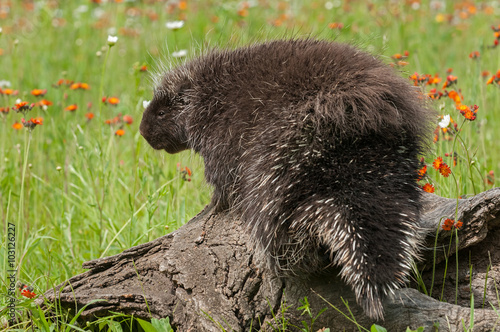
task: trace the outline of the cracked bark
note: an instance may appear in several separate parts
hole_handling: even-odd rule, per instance
[[[241,221],[227,214],[214,214],[208,207],[179,230],[148,243],[131,248],[118,255],[90,261],[83,264],[87,271],[46,292],[45,297],[52,302],[58,300],[63,307],[76,310],[96,299],[102,299],[89,305],[80,317],[88,321],[114,310],[147,319],[151,317],[170,317],[172,325],[180,331],[219,331],[221,326],[228,330],[242,331],[268,329],[282,317],[281,307],[290,306],[283,315],[290,321],[289,329],[294,330],[293,325],[302,327],[301,320],[309,321],[297,309],[300,305],[300,300],[307,296],[314,314],[324,308],[328,308],[316,321],[313,329],[328,327],[332,330],[359,331],[347,317],[354,317],[361,326],[369,327],[374,322],[365,316],[355,302],[353,293],[337,275],[339,270],[335,269],[327,274],[304,279],[288,277],[280,279],[267,267],[266,258],[257,256],[249,247],[249,239]],[[470,293],[474,293],[474,331],[490,331],[500,318],[491,307],[500,307],[497,294],[500,278],[500,188],[495,188],[470,198],[457,201],[428,194],[424,196],[424,209],[421,219],[422,230],[428,233],[419,267],[426,289],[438,301],[416,290],[417,284],[413,283],[385,301],[385,321],[377,323],[392,331],[403,331],[408,326],[414,329],[421,326],[430,331],[434,331],[433,325],[439,324],[440,330],[463,330],[462,325],[469,326],[471,298]],[[452,232],[440,230],[436,240],[436,231],[444,218],[463,220],[464,227],[458,231],[458,242]],[[346,318],[329,304],[346,313]],[[348,303],[351,315],[342,300]],[[458,247],[458,270],[456,265]]]

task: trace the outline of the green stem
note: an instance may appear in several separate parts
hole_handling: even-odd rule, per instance
[[[99,92],[99,110],[98,119],[99,125],[102,125],[102,107],[103,103],[101,99],[103,97],[104,93],[104,81],[105,73],[109,56],[110,51],[112,46],[108,46],[108,50],[106,53],[105,58],[101,71],[101,76]],[[102,143],[102,128],[100,131],[100,139],[101,137],[100,143]]]
[[[445,253],[445,267],[443,277],[442,289],[441,292],[440,301],[443,301],[445,287],[445,283],[447,274],[448,264],[448,258],[450,253],[452,242],[453,236],[453,232],[451,232],[450,241],[448,251],[448,253],[446,253],[446,249],[443,244],[443,250]]]
[[[24,194],[25,180],[28,161],[28,156],[32,135],[31,130],[28,130],[28,134],[25,133],[25,140],[24,159],[22,169],[21,185],[19,199],[19,209],[17,225],[16,225],[18,241],[16,247],[16,248],[20,248],[21,244],[24,240],[24,233],[20,231],[20,227],[23,216],[24,206],[25,201],[24,200]],[[18,237],[21,236],[21,238]],[[19,274],[19,269],[18,272]]]
[[[458,249],[459,245],[458,230],[457,228],[454,229],[455,233],[455,239],[456,249],[455,247],[456,253],[455,252],[456,260],[456,279],[455,290],[456,288],[455,297],[455,304],[459,303],[458,302],[458,291],[459,263]],[[459,221],[455,219],[455,223]],[[472,274],[470,277],[472,278]]]
[[[472,163],[469,152],[465,143],[459,134],[457,133],[456,137],[457,137],[466,153],[467,157],[467,163],[469,171],[471,183],[473,188],[474,195],[476,195],[477,194],[473,179],[472,164],[470,163]]]
[[[436,232],[433,253],[433,264],[432,277],[430,290],[428,295],[431,297],[432,297],[432,293],[434,284],[435,276],[436,262],[437,244],[439,232],[441,227],[441,223],[444,218],[443,216],[441,219],[440,217],[440,221],[436,230]]]
[[[98,100],[99,104],[99,110],[97,120],[100,127],[99,132],[99,140],[98,144],[100,153],[101,168],[99,176],[99,180],[101,184],[102,190],[102,196],[99,204],[99,197],[96,196],[96,202],[98,202],[97,206],[99,210],[99,248],[101,248],[103,239],[103,206],[105,198],[105,179],[104,172],[106,159],[104,155],[103,146],[104,142],[102,125],[103,121],[102,112],[102,105],[103,103],[101,99],[104,94],[104,79],[111,46],[108,45],[108,50],[106,53],[101,72],[101,77]]]

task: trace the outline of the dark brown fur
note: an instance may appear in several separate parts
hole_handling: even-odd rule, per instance
[[[229,209],[239,214],[246,220],[256,242],[256,248],[263,248],[276,259],[281,268],[315,273],[325,267],[320,262],[320,250],[326,251],[333,262],[341,267],[341,276],[351,285],[366,313],[373,318],[383,318],[382,298],[406,281],[412,259],[418,248],[417,224],[420,206],[420,196],[417,184],[418,157],[425,147],[431,113],[424,105],[422,95],[389,67],[371,55],[348,45],[308,39],[273,41],[234,50],[215,50],[165,73],[155,90],[154,98],[145,111],[141,125],[141,133],[153,148],[173,153],[186,149],[192,149],[204,156],[206,181],[214,186],[213,204],[220,211]]]

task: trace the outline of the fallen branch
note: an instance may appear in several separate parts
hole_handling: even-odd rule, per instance
[[[48,291],[45,296],[51,303],[58,299],[63,307],[76,310],[96,299],[103,299],[88,306],[80,318],[91,321],[112,311],[121,312],[145,319],[170,317],[172,325],[181,331],[219,331],[221,326],[228,330],[268,329],[282,318],[287,320],[292,331],[294,326],[302,326],[301,321],[309,321],[298,308],[302,299],[307,296],[314,315],[324,308],[329,308],[315,321],[314,329],[328,327],[332,330],[359,330],[351,320],[367,328],[374,322],[367,318],[355,302],[354,294],[338,276],[338,270],[305,280],[297,278],[279,278],[263,264],[265,257],[257,257],[248,245],[249,238],[241,222],[225,214],[215,214],[210,209],[206,209],[178,230],[148,243],[131,248],[117,255],[84,263],[83,267],[89,270]],[[435,323],[452,331],[463,329],[462,324],[469,327],[471,293],[474,294],[474,331],[490,331],[500,318],[491,307],[498,308],[497,281],[500,277],[500,188],[496,188],[467,199],[457,200],[443,198],[430,194],[424,196],[425,203],[421,219],[422,228],[429,233],[421,263],[422,277],[428,292],[434,279],[433,296],[449,302],[441,302],[410,288],[397,291],[395,296],[385,300],[385,322],[377,322],[391,331],[403,331],[409,326],[414,329],[420,326],[431,329]],[[436,231],[442,223],[444,217],[463,221],[463,227],[457,232],[439,230],[435,251]],[[458,246],[458,279],[455,251]],[[454,237],[450,245],[451,234],[458,234],[458,243]],[[447,263],[447,275],[443,274]]]

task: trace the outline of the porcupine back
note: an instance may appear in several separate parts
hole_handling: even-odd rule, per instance
[[[164,80],[163,84],[184,81],[187,104],[184,112],[190,147],[204,156],[206,180],[214,186],[213,204],[220,210],[229,209],[242,215],[252,233],[257,248],[264,249],[274,258],[281,269],[300,270],[311,272],[321,269],[318,256],[319,249],[325,250],[341,269],[340,275],[354,289],[358,302],[371,318],[383,318],[381,299],[406,281],[412,259],[417,253],[419,239],[416,230],[420,206],[420,196],[417,184],[419,156],[425,148],[431,113],[424,105],[422,96],[391,68],[373,56],[348,45],[308,39],[299,40],[273,41],[234,50],[216,50],[183,65]]]

